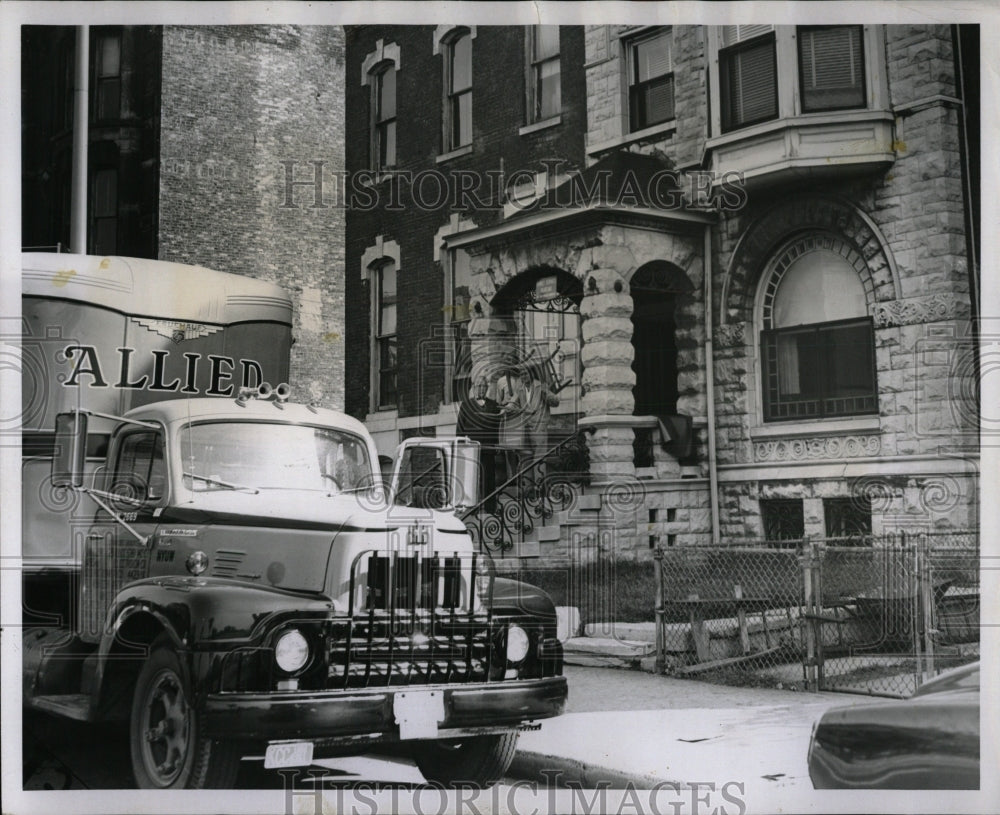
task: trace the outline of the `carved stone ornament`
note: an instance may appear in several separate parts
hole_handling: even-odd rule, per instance
[[[877,328],[911,325],[950,319],[968,315],[960,313],[961,307],[956,298],[940,294],[877,303],[874,310],[874,323]]]
[[[810,438],[780,439],[756,442],[754,446],[755,460],[763,462],[778,461],[828,460],[835,459],[878,456],[881,450],[881,443],[879,435],[859,435],[857,436],[837,436]]]
[[[745,334],[746,322],[737,322],[717,326],[715,330],[715,341],[718,346],[727,347],[733,347],[745,345]]]

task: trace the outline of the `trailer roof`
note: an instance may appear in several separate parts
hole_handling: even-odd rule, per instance
[[[226,325],[246,321],[271,321],[292,325],[292,301],[284,290],[270,282],[187,264],[134,258],[53,253],[23,253],[22,258],[22,294],[30,296],[80,301],[134,315]]]

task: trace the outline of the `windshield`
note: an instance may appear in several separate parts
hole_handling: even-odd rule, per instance
[[[219,422],[190,425],[182,429],[180,438],[185,487],[194,491],[284,489],[310,489],[339,492],[369,487],[373,482],[371,466],[365,442],[357,436],[333,429],[266,422]]]

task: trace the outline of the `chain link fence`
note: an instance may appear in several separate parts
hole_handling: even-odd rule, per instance
[[[782,541],[780,545],[756,541],[721,547],[688,546],[656,551],[657,666],[662,672],[702,676],[716,681],[907,696],[924,680],[946,668],[979,658],[979,556],[977,532],[908,535],[900,534],[865,538]]]

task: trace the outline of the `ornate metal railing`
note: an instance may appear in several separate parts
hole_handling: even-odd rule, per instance
[[[464,512],[461,517],[481,550],[502,554],[511,550],[528,536],[536,526],[542,525],[557,513],[570,508],[580,487],[589,482],[589,458],[584,436],[594,432],[591,427],[574,432],[520,468],[474,506]],[[502,458],[510,452],[502,448],[485,448],[484,452]]]

